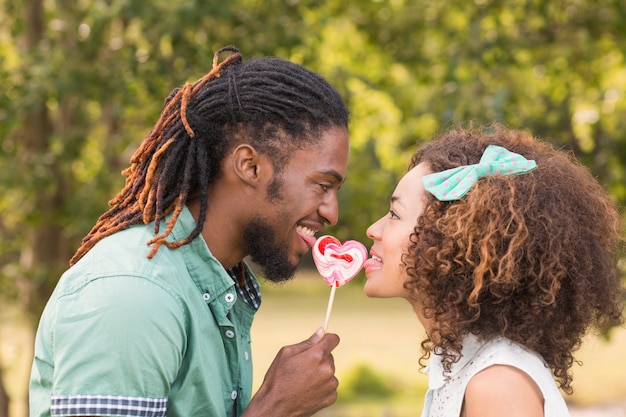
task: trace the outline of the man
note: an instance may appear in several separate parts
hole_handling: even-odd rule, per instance
[[[278,353],[255,397],[251,395],[250,325],[260,303],[259,284],[242,259],[248,255],[263,268],[266,280],[283,281],[293,276],[299,259],[315,241],[314,234],[326,224],[336,224],[338,214],[337,191],[345,179],[349,153],[348,112],[340,96],[322,77],[298,65],[272,57],[242,62],[241,54],[234,47],[225,47],[215,53],[213,70],[197,82],[172,91],[159,120],[132,157],[124,189],[110,202],[112,208],[100,217],[75,254],[44,310],[37,334],[30,386],[30,416],[309,416],[336,401],[337,384],[331,352],[339,342],[338,336],[319,330],[304,342],[286,347]],[[218,64],[218,56],[226,50],[234,53]]]

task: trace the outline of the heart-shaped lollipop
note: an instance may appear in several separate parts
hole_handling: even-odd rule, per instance
[[[346,241],[342,244],[339,240],[332,236],[326,235],[317,239],[312,250],[313,259],[320,274],[323,278],[331,287],[331,291],[328,304],[324,326],[325,331],[327,327],[334,299],[334,295],[337,288],[346,283],[355,277],[361,269],[367,257],[367,249],[363,244],[357,241],[351,240]]]
[[[354,240],[345,241],[342,245],[339,240],[332,236],[326,235],[317,239],[312,251],[312,255],[317,268],[320,274],[330,286],[340,287],[355,277],[361,269],[367,258],[367,248],[361,243]]]

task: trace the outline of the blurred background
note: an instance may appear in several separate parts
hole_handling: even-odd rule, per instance
[[[127,166],[131,154],[158,118],[164,99],[173,88],[201,77],[211,69],[214,50],[229,43],[238,47],[246,59],[272,54],[300,63],[322,74],[339,90],[351,110],[351,157],[348,180],[340,192],[340,222],[328,233],[366,242],[365,227],[386,212],[389,194],[407,166],[414,148],[442,128],[471,120],[483,123],[498,121],[526,130],[576,154],[583,161],[622,207],[626,201],[626,3],[622,0],[326,0],[149,0],[0,0],[0,343],[0,417],[25,417],[27,384],[34,330],[44,304],[80,241],[124,183],[120,171]],[[419,415],[424,384],[418,365],[420,328],[407,305],[365,299],[360,292],[359,277],[345,292],[346,302],[338,304],[332,320],[345,331],[337,368],[345,375],[342,402],[329,411],[341,416],[368,415],[362,407],[375,400],[371,416]],[[328,290],[312,271],[309,257],[303,260],[304,276],[280,289],[270,288],[256,324],[258,329],[254,351],[259,360],[259,378],[279,347],[308,337],[321,322]],[[592,362],[593,373],[580,377],[574,403],[588,405],[626,402],[625,329],[621,329],[607,342],[593,335],[581,354]],[[390,395],[388,389],[407,392],[406,397]],[[358,381],[369,381],[372,386],[358,388]]]

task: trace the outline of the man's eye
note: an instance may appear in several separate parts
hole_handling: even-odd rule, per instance
[[[331,188],[331,186],[324,184],[319,184],[319,185],[325,193],[327,191]]]

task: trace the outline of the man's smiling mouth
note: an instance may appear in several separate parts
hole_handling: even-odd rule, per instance
[[[296,230],[300,237],[306,242],[309,247],[312,247],[315,243],[316,239],[315,238],[315,231],[307,227],[299,225],[296,225]]]

